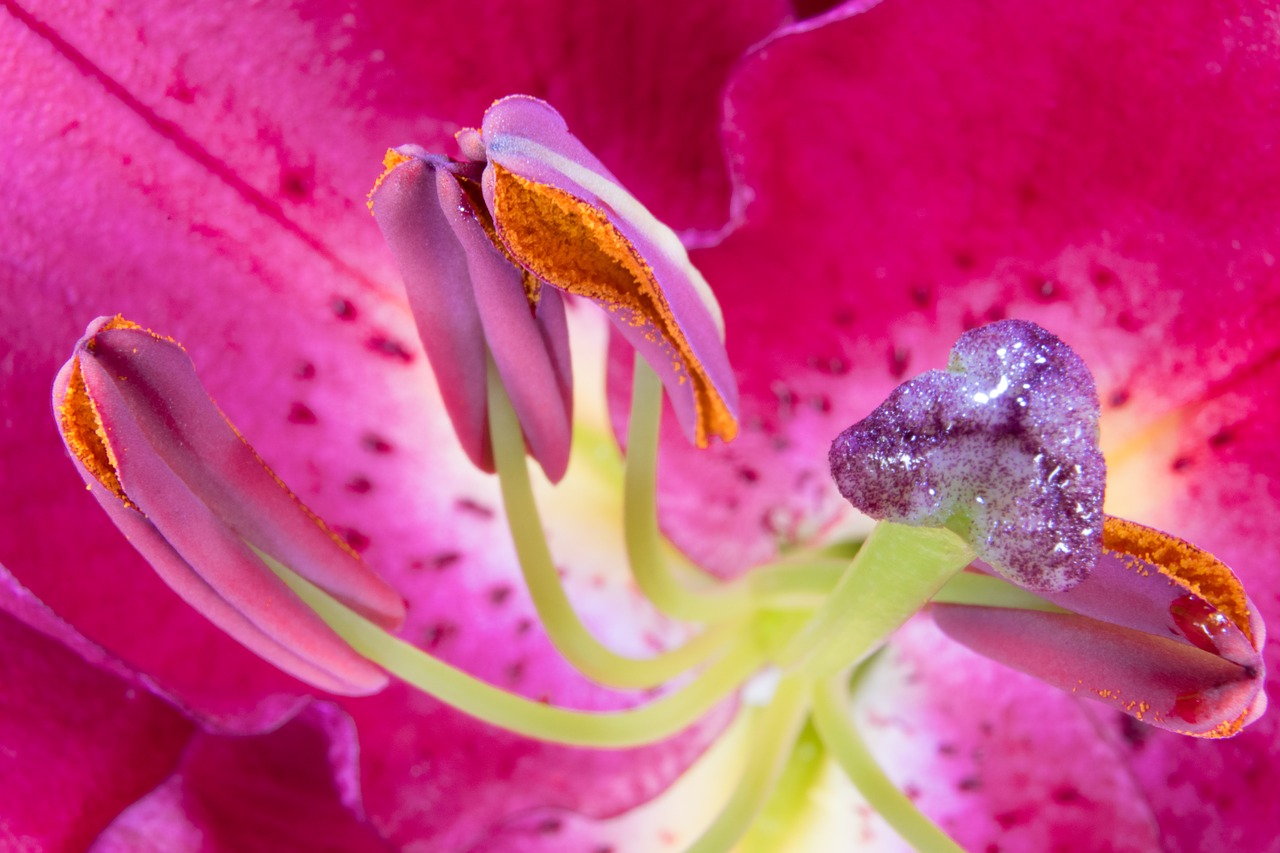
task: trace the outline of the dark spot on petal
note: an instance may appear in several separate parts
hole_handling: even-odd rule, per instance
[[[812,408],[821,413],[829,413],[833,407],[830,399],[826,394],[812,396],[809,401]]]
[[[891,376],[895,379],[901,379],[906,373],[910,359],[910,352],[906,348],[895,345],[890,347],[888,354],[888,368]]]
[[[1231,430],[1225,428],[1213,434],[1208,440],[1211,448],[1218,449],[1223,447],[1233,442],[1235,437]]]
[[[317,423],[317,417],[313,410],[301,402],[295,401],[291,404],[287,417],[289,423],[308,425]]]
[[[787,385],[779,380],[775,380],[771,383],[770,388],[776,398],[779,416],[784,419],[790,416],[794,409],[797,399],[797,394]]]
[[[1029,286],[1033,295],[1039,300],[1045,302],[1050,302],[1059,299],[1062,295],[1060,286],[1058,282],[1052,278],[1047,277],[1034,277],[1029,282]]]
[[[511,683],[517,683],[523,678],[526,662],[522,659],[505,666],[504,672],[506,679]]]
[[[314,191],[315,183],[315,174],[314,165],[305,167],[287,167],[282,169],[279,182],[280,192],[286,198],[295,202],[301,202],[310,199]]]
[[[459,630],[456,624],[442,620],[433,624],[427,628],[424,639],[425,646],[429,650],[436,650],[455,636]]]
[[[966,248],[958,249],[953,252],[953,261],[959,271],[966,272],[972,271],[977,265],[977,259],[973,250]]]
[[[613,846],[605,844],[607,845],[599,845],[593,849],[592,853],[615,853],[615,849]]]
[[[515,629],[517,636],[522,636],[528,633],[533,625],[533,620],[527,617],[520,619],[516,624]]]
[[[753,468],[744,465],[738,467],[736,470],[737,477],[744,482],[749,483],[756,483],[760,478],[760,474]]]
[[[295,366],[293,375],[295,379],[304,380],[309,380],[315,377],[316,373],[316,368],[311,362],[305,361],[300,361]]]
[[[1112,392],[1109,398],[1109,404],[1113,407],[1118,408],[1123,406],[1128,403],[1131,397],[1131,391],[1127,388],[1121,388]]]
[[[560,832],[562,828],[562,823],[560,819],[556,818],[546,818],[538,823],[536,827],[536,832],[545,835],[556,834]]]
[[[460,511],[469,514],[485,519],[492,519],[495,513],[493,509],[470,498],[460,498],[455,501],[455,508]]]
[[[488,596],[489,602],[495,606],[501,606],[509,599],[512,592],[512,588],[506,584],[493,587],[489,591]]]
[[[933,289],[928,283],[917,283],[910,288],[910,297],[913,303],[921,308],[927,308],[933,303],[934,297]]]
[[[1007,830],[1011,829],[1016,826],[1030,822],[1034,817],[1034,809],[1029,806],[1022,807],[998,813],[993,816],[1002,829]]]
[[[1110,287],[1117,283],[1117,278],[1114,272],[1105,266],[1095,265],[1092,270],[1091,277],[1094,284],[1100,287]]]
[[[1021,182],[1018,186],[1016,191],[1018,200],[1024,207],[1033,205],[1040,200],[1041,196],[1039,188],[1030,180]]]
[[[375,334],[366,340],[365,344],[367,349],[375,353],[407,364],[413,362],[414,354],[400,342],[381,334]]]
[[[166,96],[182,104],[189,105],[193,103],[195,99],[196,91],[190,84],[182,70],[177,69],[173,80],[166,89]]]
[[[791,5],[796,19],[801,21],[817,17],[835,8],[843,0],[791,0]]]
[[[832,320],[835,325],[846,328],[852,325],[855,319],[855,314],[852,308],[848,307],[841,307],[836,310],[832,316]]]
[[[410,563],[410,567],[415,570],[428,570],[438,572],[446,570],[458,562],[462,556],[460,552],[454,551],[444,551],[424,559],[415,559]]]
[[[1063,804],[1068,804],[1079,803],[1085,799],[1079,790],[1073,786],[1065,785],[1056,789],[1052,792],[1051,797],[1056,803]]]
[[[959,753],[959,748],[957,744],[950,742],[946,743],[943,743],[938,746],[938,750],[939,754],[950,756]]]
[[[349,478],[345,484],[345,489],[349,492],[356,494],[367,494],[373,489],[373,483],[369,478],[360,474],[356,474]]]
[[[807,359],[806,363],[808,367],[824,375],[842,375],[848,372],[849,368],[848,364],[843,358],[837,357],[825,358],[813,356]]]
[[[337,318],[344,321],[354,321],[358,315],[358,311],[353,303],[349,300],[343,297],[336,296],[332,298],[330,305],[332,311]]]
[[[371,543],[370,538],[365,534],[357,529],[349,527],[338,527],[334,529],[347,543],[352,549],[359,553],[365,551]]]
[[[1143,327],[1143,323],[1130,312],[1126,310],[1119,313],[1116,320],[1118,326],[1122,330],[1128,333],[1138,333]]]
[[[361,445],[364,450],[381,455],[391,453],[394,449],[392,445],[379,435],[372,433],[365,433],[361,439]]]
[[[1188,468],[1193,464],[1193,460],[1189,456],[1182,455],[1175,458],[1170,465],[1172,471],[1177,472],[1181,472]]]
[[[958,790],[966,792],[971,792],[981,789],[982,785],[981,779],[975,776],[966,776],[958,781],[957,786]]]

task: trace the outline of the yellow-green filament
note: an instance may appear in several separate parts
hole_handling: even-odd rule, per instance
[[[633,374],[633,391],[628,434],[624,490],[624,531],[628,556],[635,581],[646,597],[661,611],[671,616],[692,621],[710,622],[724,620],[727,616],[749,613],[754,607],[749,584],[743,581],[723,584],[713,592],[702,592],[689,589],[673,574],[662,550],[662,538],[658,527],[656,501],[657,456],[662,406],[662,386],[658,377],[644,360],[637,355]]]
[[[1070,612],[1025,590],[999,578],[971,572],[961,572],[952,577],[933,597],[932,602],[944,604],[957,604],[1006,608],[1061,613]]]
[[[549,550],[531,486],[520,425],[494,365],[490,361],[488,385],[489,418],[493,450],[506,514],[523,576],[541,622],[552,642],[565,658],[588,678],[611,687],[644,688],[659,685],[702,663],[743,633],[744,619],[715,624],[676,649],[647,658],[633,658],[616,653],[600,644],[581,620],[567,596]]]
[[[586,712],[559,708],[504,691],[428,655],[411,644],[388,633],[346,607],[266,554],[258,552],[259,557],[344,640],[361,654],[405,682],[447,704],[482,721],[529,738],[575,746],[602,748],[622,748],[658,742],[688,727],[736,690],[763,662],[750,631],[686,686],[634,709],[608,712]]]
[[[732,848],[746,833],[764,806],[781,774],[802,726],[809,706],[810,684],[804,679],[783,678],[769,704],[763,708],[754,710],[749,731],[749,740],[752,746],[738,783],[725,806],[707,829],[684,853],[724,853]]]
[[[854,726],[846,699],[845,676],[839,675],[817,685],[813,693],[813,721],[827,749],[870,805],[900,836],[917,850],[933,853],[963,853],[963,849],[917,808],[913,802],[889,779],[875,761],[865,741]],[[858,671],[849,692],[855,692],[869,665],[864,664]]]

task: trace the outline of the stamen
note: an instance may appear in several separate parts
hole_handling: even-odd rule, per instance
[[[656,374],[638,354],[633,373],[633,388],[628,435],[624,488],[624,531],[628,558],[635,581],[641,590],[659,610],[673,617],[692,621],[715,622],[733,614],[748,613],[755,607],[748,581],[721,583],[713,592],[703,593],[688,589],[673,575],[663,552],[662,539],[657,520],[656,493],[657,456],[662,405],[662,386]]]
[[[710,827],[687,849],[685,853],[723,853],[732,849],[735,844],[748,830],[763,808],[783,771],[792,747],[798,736],[809,707],[810,684],[806,679],[790,678],[782,680],[772,701],[762,709],[754,709],[749,738],[752,748],[738,784],[727,803]]]
[[[477,719],[525,737],[572,746],[600,748],[622,748],[656,743],[688,727],[733,693],[766,659],[751,630],[740,633],[738,641],[689,684],[652,702],[626,711],[588,712],[562,709],[506,692],[441,661],[374,625],[265,554],[259,554],[276,575],[355,651],[412,686]]]
[[[854,725],[845,695],[857,693],[872,661],[867,661],[858,668],[847,691],[843,674],[827,679],[816,687],[813,694],[813,721],[827,749],[872,808],[909,844],[917,850],[935,853],[963,853],[963,849],[917,808],[913,802],[889,779],[875,761],[865,741]]]
[[[615,653],[600,644],[582,622],[568,599],[550,553],[530,483],[520,425],[491,360],[489,370],[489,415],[494,456],[507,518],[523,575],[539,618],[555,647],[584,675],[602,684],[619,687],[644,688],[659,685],[696,666],[723,649],[742,632],[745,620],[726,621],[709,627],[682,646],[649,658],[633,658]]]
[[[729,442],[737,434],[737,422],[729,406],[711,380],[675,318],[651,266],[603,213],[563,190],[521,177],[495,163],[491,165],[494,176],[494,219],[502,239],[524,268],[567,292],[601,302],[614,311],[622,311],[632,326],[649,326],[669,346],[673,372],[693,383],[696,416],[696,444],[704,448],[713,434]]]

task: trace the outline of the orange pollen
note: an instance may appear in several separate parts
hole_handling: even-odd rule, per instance
[[[415,158],[401,153],[394,149],[388,149],[383,158],[383,171],[375,182],[368,195],[366,203],[372,214],[373,208],[373,196],[385,180],[395,168]]]
[[[1202,598],[1225,615],[1253,642],[1249,619],[1249,610],[1244,590],[1232,571],[1212,554],[1185,541],[1145,526],[1107,515],[1104,526],[1103,550],[1130,556],[1154,566],[1180,586]]]
[[[713,434],[730,441],[737,433],[738,424],[695,356],[692,349],[674,317],[651,267],[602,212],[564,190],[529,180],[491,163],[495,178],[494,218],[503,242],[520,264],[540,279],[570,293],[583,296],[606,305],[610,311],[621,312],[633,325],[648,327],[666,344],[678,380],[692,382],[697,419],[695,443],[704,448]]]

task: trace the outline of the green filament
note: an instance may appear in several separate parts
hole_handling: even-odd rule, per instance
[[[1070,612],[1025,590],[999,578],[971,572],[963,572],[952,577],[932,599],[934,603],[974,605],[1060,613]]]
[[[804,679],[784,678],[771,701],[765,708],[754,710],[748,734],[752,749],[741,772],[741,777],[728,802],[707,830],[688,849],[684,853],[723,853],[730,850],[747,831],[764,806],[781,774],[804,721],[809,705],[810,684]]]
[[[791,750],[784,768],[767,802],[738,847],[738,853],[773,853],[784,848],[786,838],[794,832],[801,817],[811,804],[810,791],[819,780],[826,763],[826,752],[811,720],[806,723]]]
[[[662,540],[657,521],[656,498],[657,455],[662,408],[662,387],[659,378],[638,354],[635,362],[624,481],[624,530],[627,553],[635,581],[646,597],[661,611],[673,617],[691,621],[710,622],[750,612],[754,606],[748,582],[723,583],[715,592],[704,593],[687,588],[672,573],[662,550]]]
[[[618,654],[601,645],[582,622],[566,594],[550,553],[530,482],[521,427],[491,360],[488,383],[489,420],[493,449],[506,514],[524,579],[539,617],[553,644],[570,663],[590,679],[605,685],[628,688],[644,688],[660,685],[700,664],[726,647],[742,630],[742,620],[712,626],[681,647],[649,658],[634,658]]]
[[[502,690],[434,658],[409,643],[391,635],[333,599],[329,595],[262,552],[257,552],[266,564],[353,649],[403,681],[449,705],[480,720],[523,736],[572,746],[619,748],[655,743],[691,725],[740,686],[762,663],[762,655],[747,632],[740,643],[732,647],[686,686],[642,706],[625,711],[589,712],[561,709]]]
[[[854,726],[845,696],[843,675],[825,680],[815,688],[813,696],[813,721],[827,749],[874,810],[906,841],[916,849],[933,853],[963,853],[963,849],[918,809],[912,801],[896,787],[874,760],[866,743]],[[869,666],[862,664],[850,689],[855,692]]]
[[[861,548],[837,585],[807,625],[790,641],[777,658],[778,664],[814,678],[822,678],[857,663],[869,655],[897,628],[926,604],[951,577],[976,558],[972,549],[949,529],[919,528],[881,521]]]

